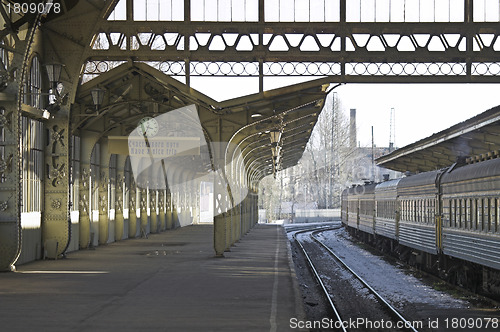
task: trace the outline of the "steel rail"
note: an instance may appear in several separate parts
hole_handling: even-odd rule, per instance
[[[414,332],[419,332],[412,325],[409,321],[404,318],[392,305],[388,302],[374,289],[360,276],[353,270],[339,257],[333,251],[333,250],[326,245],[314,235],[318,233],[330,230],[339,229],[337,228],[332,229],[322,229],[314,231],[310,234],[310,237],[324,248],[347,270],[367,288],[380,302],[384,304],[387,309],[398,319],[405,323],[403,329],[408,329]]]
[[[316,279],[323,291],[323,292],[329,303],[331,308],[333,311],[338,322],[339,322],[343,332],[347,332],[347,329],[343,326],[343,321],[335,305],[332,300],[330,295],[317,270],[309,256],[306,250],[302,244],[297,238],[296,236],[303,233],[310,232],[318,230],[316,226],[315,228],[311,228],[303,230],[298,231],[293,234],[293,238],[301,249]],[[336,228],[328,228],[329,230],[333,229],[337,229],[343,226],[340,226]]]

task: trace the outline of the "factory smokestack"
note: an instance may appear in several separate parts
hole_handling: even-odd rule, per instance
[[[356,145],[357,140],[356,133],[356,109],[350,109],[350,133],[349,131],[350,137],[350,148],[356,148],[357,144]]]

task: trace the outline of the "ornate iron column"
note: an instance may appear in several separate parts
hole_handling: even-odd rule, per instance
[[[136,238],[138,229],[137,225],[138,223],[137,212],[138,208],[140,210],[139,204],[140,200],[140,193],[137,187],[133,176],[131,176],[130,184],[129,201],[129,238]]]
[[[115,200],[115,240],[118,241],[128,236],[126,232],[129,228],[125,226],[124,211],[125,193],[126,187],[125,180],[125,169],[126,155],[117,155],[117,172],[116,177]]]
[[[20,118],[19,109],[20,105],[20,101],[16,101],[15,94],[19,92],[21,84],[14,82],[8,82],[7,86],[0,94],[2,101],[0,108],[0,130],[2,134],[0,161],[0,271],[4,271],[14,269],[14,264],[20,254],[21,238],[20,209],[19,203],[21,198],[20,187],[20,152],[18,143],[20,135],[20,130],[19,126]],[[21,56],[15,56],[10,64],[6,65],[8,70],[16,67],[21,68],[23,65]],[[22,46],[17,43],[16,48]]]
[[[48,258],[56,258],[65,252],[69,244],[71,228],[71,223],[69,213],[69,196],[70,156],[69,150],[70,142],[70,134],[68,116],[68,111],[65,109],[56,113],[56,115],[47,122],[46,126],[49,133],[45,148],[45,163],[47,179],[44,184],[44,209],[42,215],[42,240],[44,246],[51,242],[57,243],[57,249],[54,257]],[[46,253],[50,256],[50,252]]]
[[[11,21],[15,17],[4,15],[5,27],[18,27],[22,24],[26,24],[26,28],[21,32],[17,29],[2,29],[2,45],[6,47],[5,51],[6,57],[0,67],[0,129],[2,136],[0,140],[0,271],[15,270],[15,263],[19,257],[22,243],[21,208],[22,201],[21,190],[21,148],[19,143],[21,138],[21,106],[24,93],[24,88],[28,66],[28,60],[30,56],[39,24],[40,15],[32,16],[29,22],[26,17],[16,17],[16,22]],[[13,45],[9,45],[9,41],[13,41]]]
[[[109,162],[110,156],[108,152],[108,147],[107,140],[101,140],[100,149],[100,170],[98,191],[99,203],[98,201],[99,213],[98,221],[99,225],[99,244],[104,244],[108,243],[109,235],[109,174]]]
[[[98,139],[98,134],[90,132],[81,133],[81,158],[80,169],[79,212],[79,226],[80,248],[88,248],[89,246],[94,244],[94,239],[90,237],[94,232],[92,225],[91,187],[92,186],[91,177],[91,163],[90,165],[92,151]],[[93,178],[92,181],[96,181]]]

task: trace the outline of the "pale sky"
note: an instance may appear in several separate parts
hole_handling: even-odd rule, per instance
[[[348,117],[350,108],[357,109],[357,138],[362,146],[371,146],[371,126],[374,126],[374,140],[376,146],[388,146],[389,140],[390,110],[395,108],[395,147],[403,147],[470,118],[500,104],[500,85],[490,84],[435,84],[346,84],[336,88],[337,96],[340,100]],[[193,78],[192,87],[213,98],[220,101],[244,95],[258,92],[258,87],[256,79],[232,78],[205,78],[200,80]],[[288,84],[296,83],[300,78],[287,77],[266,85],[265,90]],[[212,83],[217,80],[217,84]]]
[[[336,89],[346,111],[352,108],[357,109],[358,140],[362,146],[371,146],[371,126],[374,125],[374,138],[376,146],[388,146],[389,139],[390,109],[395,108],[395,142],[397,147],[405,146],[470,118],[500,104],[500,85],[490,84],[347,84]]]

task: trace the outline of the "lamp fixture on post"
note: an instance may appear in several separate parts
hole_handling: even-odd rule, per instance
[[[92,88],[91,93],[92,99],[97,111],[102,104],[104,99],[104,96],[106,91],[105,90],[98,87],[97,87],[93,89]]]
[[[63,94],[64,86],[60,82],[61,73],[64,66],[63,64],[54,62],[52,63],[47,63],[43,65],[47,73],[50,85],[48,93],[49,97],[49,103],[48,110],[49,114],[52,113],[57,113],[60,109],[61,105],[65,103],[65,99],[67,96],[67,94]]]
[[[273,164],[273,174],[275,178],[277,172],[279,168],[279,163],[281,148],[280,144],[282,133],[282,129],[278,129],[276,128],[271,130],[270,129],[269,135],[270,134],[271,147]]]
[[[270,131],[270,138],[272,146],[277,146],[279,143],[281,138],[282,132],[278,129],[274,129]]]
[[[276,144],[277,145],[275,145],[271,147],[272,153],[273,158],[275,158],[279,157],[281,149],[281,147],[280,146]]]
[[[44,66],[47,72],[49,81],[52,89],[53,89],[57,92],[57,84],[59,83],[63,65],[59,63],[48,63],[44,65]]]

